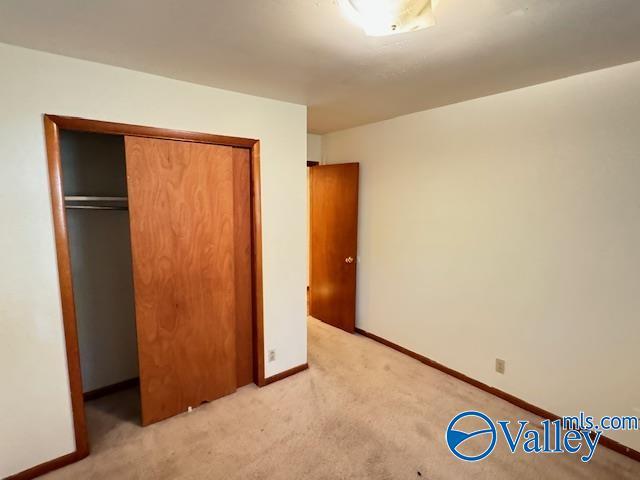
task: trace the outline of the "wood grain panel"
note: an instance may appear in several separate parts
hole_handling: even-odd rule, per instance
[[[252,277],[251,254],[251,215],[250,192],[250,150],[241,148],[233,148],[234,205],[235,281],[236,307],[236,325],[237,387],[243,386],[253,382],[253,331],[252,308]]]
[[[143,426],[153,423],[233,392],[236,388],[236,329],[234,223],[233,151],[232,147],[133,137],[126,137],[127,168],[138,342]]]
[[[311,316],[349,332],[355,331],[357,241],[359,168],[357,163],[310,167],[310,268],[309,303]]]

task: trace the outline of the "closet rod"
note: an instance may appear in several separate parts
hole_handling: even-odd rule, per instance
[[[102,196],[65,196],[65,201],[127,201],[128,197],[103,196]]]
[[[65,208],[68,209],[72,209],[95,210],[118,210],[125,211],[129,208],[125,206],[108,206],[86,205],[66,205]]]

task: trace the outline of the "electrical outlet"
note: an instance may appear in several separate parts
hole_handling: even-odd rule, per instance
[[[505,368],[506,364],[505,360],[497,358],[495,364],[495,369],[497,373],[504,374],[505,372]]]
[[[268,362],[272,362],[276,360],[276,351],[274,350],[268,350]]]

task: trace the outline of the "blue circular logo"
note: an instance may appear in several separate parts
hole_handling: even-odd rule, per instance
[[[451,452],[457,457],[463,460],[472,462],[481,460],[491,454],[495,447],[497,440],[497,434],[495,426],[490,418],[486,415],[480,412],[474,411],[468,411],[459,414],[452,419],[447,428],[446,433],[446,442]],[[480,436],[486,437],[487,448],[480,454],[471,456],[460,453],[459,448],[468,440]],[[480,420],[483,424],[482,428],[467,432],[455,429],[457,422],[468,417],[472,417]],[[487,424],[485,429],[484,424]]]

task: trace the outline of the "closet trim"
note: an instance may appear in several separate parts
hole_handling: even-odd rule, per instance
[[[59,129],[93,133],[133,136],[211,144],[252,149],[259,141],[259,140],[177,130],[126,124],[63,116],[45,114],[45,120],[48,119],[59,127]]]
[[[73,291],[73,285],[67,227],[66,223],[60,147],[60,130],[143,137],[237,147],[251,149],[251,176],[252,284],[252,313],[253,327],[254,383],[261,387],[266,385],[264,362],[262,239],[260,170],[260,144],[259,140],[117,123],[63,116],[44,114],[44,125],[56,248],[68,369],[76,446],[76,451],[66,457],[62,465],[55,465],[53,469],[89,456],[89,445],[85,414],[76,318]]]

